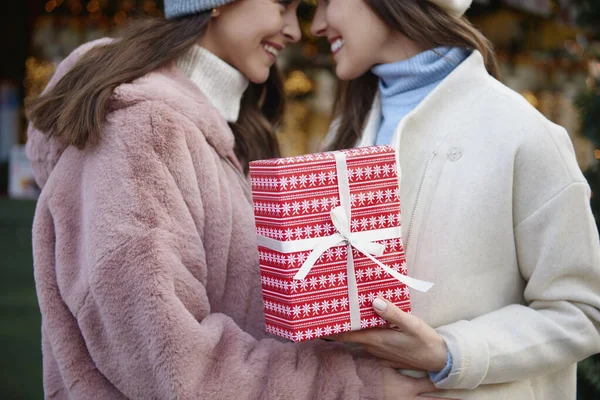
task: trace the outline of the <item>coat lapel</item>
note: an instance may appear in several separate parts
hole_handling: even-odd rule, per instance
[[[485,68],[483,57],[478,51],[474,52],[427,96],[418,106],[402,119],[395,132],[393,142],[396,147],[400,148],[400,135],[406,131],[413,132],[418,132],[418,137],[409,139],[413,145],[412,141],[424,142],[425,136],[436,136],[431,138],[437,144],[442,140],[450,130],[454,130],[468,118],[467,110],[471,107],[473,101],[477,94],[481,92],[490,78]],[[375,143],[381,120],[381,102],[379,94],[375,99],[361,138],[357,143],[357,147],[369,146]]]

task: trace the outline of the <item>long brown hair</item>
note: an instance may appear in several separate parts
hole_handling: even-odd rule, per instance
[[[483,35],[464,18],[453,16],[427,0],[414,0],[410,1],[392,0],[364,0],[377,16],[391,28],[401,33],[418,44],[423,48],[434,48],[440,46],[460,47],[478,50],[483,56],[487,70],[493,76],[498,76],[498,68],[496,58],[490,43]],[[340,149],[351,148],[361,136],[378,89],[378,78],[369,71],[358,78],[341,84],[339,89],[335,107],[336,113],[340,120],[334,139],[329,145],[330,149]]]
[[[115,88],[122,84],[131,82],[174,61],[196,44],[205,32],[210,20],[210,12],[206,12],[176,19],[155,18],[136,21],[122,37],[108,44],[94,47],[82,56],[71,70],[43,95],[27,102],[27,117],[35,127],[49,136],[59,138],[67,144],[75,146],[80,149],[97,144],[102,139],[102,127],[109,110],[111,97]],[[238,123],[230,124],[236,140],[236,153],[244,165],[253,160],[278,156],[279,152],[273,127],[281,122],[284,106],[284,93],[281,75],[274,65],[267,81],[263,84],[251,84],[242,98]]]

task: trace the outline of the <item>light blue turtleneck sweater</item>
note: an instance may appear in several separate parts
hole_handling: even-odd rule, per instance
[[[434,49],[426,51],[408,59],[394,63],[378,65],[372,68],[372,72],[380,78],[379,88],[382,108],[382,118],[376,141],[378,145],[390,144],[395,130],[401,120],[410,112],[461,63],[469,56],[470,51],[463,48],[439,47]]]

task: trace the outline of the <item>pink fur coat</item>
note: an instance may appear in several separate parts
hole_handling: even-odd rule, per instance
[[[383,397],[381,370],[375,360],[352,353],[343,346],[320,341],[298,345],[265,337],[252,205],[249,190],[233,151],[234,137],[226,122],[191,81],[173,66],[117,87],[99,145],[82,150],[64,146],[30,126],[27,150],[42,191],[37,208],[33,231],[35,277],[42,317],[45,398],[100,399],[379,399]],[[93,43],[77,50],[61,64],[50,85],[54,84]]]

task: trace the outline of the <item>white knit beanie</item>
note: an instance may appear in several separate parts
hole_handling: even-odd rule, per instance
[[[470,6],[472,4],[472,0],[428,0],[431,2],[446,10],[450,13],[457,16],[462,16]]]

